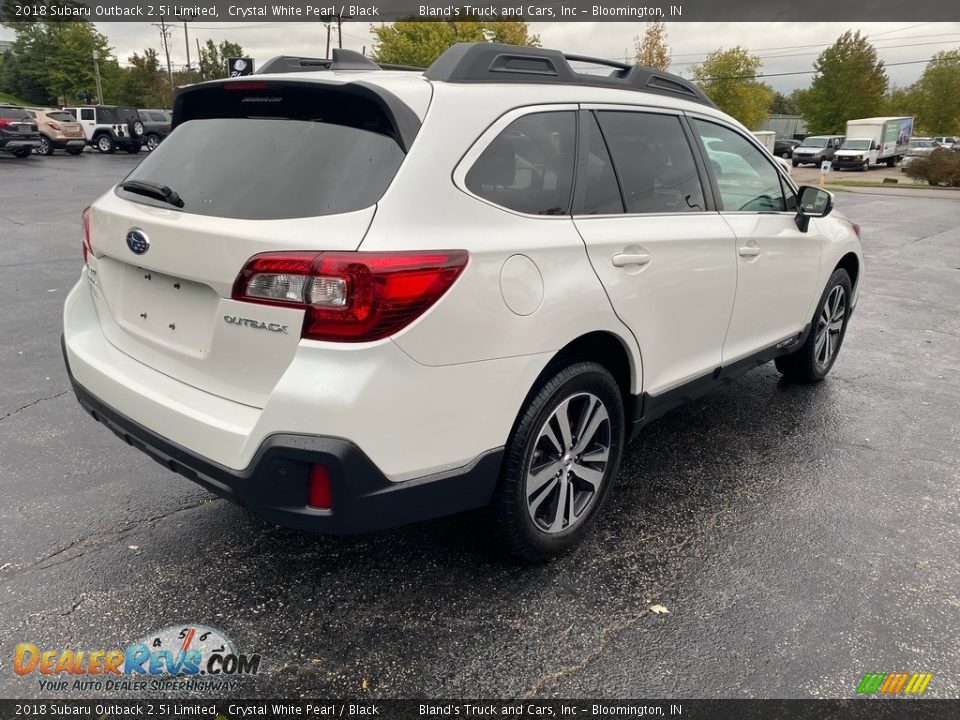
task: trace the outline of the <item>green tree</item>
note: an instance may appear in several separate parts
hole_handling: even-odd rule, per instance
[[[960,132],[960,49],[936,53],[927,65],[922,75],[912,89],[915,94],[914,101],[918,103],[916,110],[919,122],[924,130],[932,134],[955,134]]]
[[[120,100],[121,104],[144,108],[170,108],[172,98],[168,77],[160,62],[159,53],[154,48],[147,48],[142,55],[135,53],[128,58],[130,66],[124,69]]]
[[[111,57],[107,38],[96,30],[91,23],[83,21],[68,22],[39,22],[11,24],[16,33],[10,60],[5,64],[4,82],[12,92],[30,102],[41,104],[54,104],[61,98],[68,102],[74,102],[80,92],[87,92],[94,96],[96,91],[93,51],[99,52],[99,68],[105,103],[115,101],[122,79],[122,72],[115,58]]]
[[[671,60],[669,49],[666,43],[666,24],[662,22],[648,22],[643,37],[635,36],[635,63],[664,71],[668,70]]]
[[[879,58],[876,50],[859,31],[847,31],[832,46],[823,51],[813,65],[816,73],[809,89],[801,96],[800,111],[808,123],[808,130],[812,133],[843,132],[848,120],[879,115],[883,110],[888,81],[883,62]]]
[[[784,94],[778,91],[774,91],[769,110],[771,114],[793,115],[797,114],[797,107],[792,97]]]
[[[762,63],[758,57],[749,53],[745,48],[738,46],[728,50],[720,49],[708,55],[704,62],[693,69],[693,79],[720,109],[736,118],[748,128],[758,128],[767,115],[774,94],[771,88],[757,79]]]
[[[388,25],[372,26],[371,31],[375,37],[372,58],[378,62],[427,67],[448,48],[458,42],[498,42],[517,45],[540,46],[539,36],[529,34],[527,23],[521,21],[499,22],[481,22],[460,21],[456,22],[398,22]]]
[[[200,49],[200,56],[198,61],[200,80],[207,80],[220,79],[228,77],[227,60],[231,57],[243,57],[243,49],[239,44],[224,40],[217,44],[209,39]]]

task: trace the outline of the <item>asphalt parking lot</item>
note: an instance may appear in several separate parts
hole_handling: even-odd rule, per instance
[[[52,649],[120,648],[156,629],[183,623],[203,623],[223,630],[244,651],[262,654],[261,673],[241,681],[236,696],[389,697],[849,697],[865,672],[932,672],[927,697],[960,697],[960,198],[927,198],[916,190],[899,196],[840,193],[837,207],[863,226],[867,266],[862,296],[837,364],[826,382],[802,388],[783,383],[771,364],[662,419],[629,447],[620,479],[594,536],[572,554],[547,566],[527,567],[495,554],[473,514],[366,536],[331,538],[276,528],[157,465],[84,415],[69,389],[59,348],[61,304],[80,271],[80,210],[127,173],[139,157],[60,154],[20,161],[0,156],[0,368],[0,697],[41,696],[35,677],[19,678],[12,671],[13,647],[27,641]],[[653,603],[665,605],[669,615],[649,612]]]

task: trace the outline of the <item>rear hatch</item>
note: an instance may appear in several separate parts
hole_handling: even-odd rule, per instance
[[[82,126],[73,116],[64,111],[47,112],[43,121],[51,130],[68,138],[84,138],[84,134]]]
[[[37,132],[37,126],[35,121],[26,110],[16,107],[0,107],[0,133],[3,133],[6,139],[17,139],[22,136],[26,139],[33,137]]]
[[[293,358],[300,340],[303,310],[231,300],[233,284],[249,258],[259,253],[286,250],[355,250],[361,243],[380,199],[405,157],[406,144],[393,119],[398,107],[385,108],[370,89],[358,93],[352,86],[275,80],[268,82],[227,82],[189,88],[177,98],[173,133],[113,191],[100,198],[90,210],[90,238],[95,260],[96,298],[105,335],[114,346],[148,366],[212,394],[260,408]],[[130,181],[168,188],[180,197],[175,203],[165,201],[160,193],[146,194]]]

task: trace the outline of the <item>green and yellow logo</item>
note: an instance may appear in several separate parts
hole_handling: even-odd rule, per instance
[[[865,673],[855,692],[859,695],[879,694],[892,695],[902,694],[909,695],[922,695],[933,677],[932,673]]]

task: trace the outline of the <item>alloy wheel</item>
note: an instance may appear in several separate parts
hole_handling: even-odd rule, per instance
[[[560,402],[543,425],[536,439],[527,468],[525,495],[529,515],[539,530],[551,534],[567,530],[585,518],[597,497],[609,463],[611,446],[611,424],[607,409],[601,400],[591,393],[578,393]]]
[[[829,367],[840,344],[846,311],[846,295],[843,287],[837,285],[829,293],[818,316],[814,354],[815,359],[819,367],[824,369]]]

